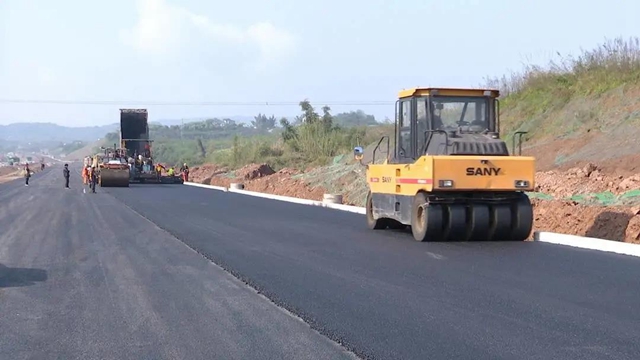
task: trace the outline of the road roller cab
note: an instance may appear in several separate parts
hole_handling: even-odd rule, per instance
[[[514,155],[516,147],[520,150],[522,131],[514,134],[511,155],[505,141],[499,137],[499,94],[497,90],[416,88],[401,91],[396,106],[396,120],[394,145],[390,146],[390,139],[386,136],[379,141],[373,152],[373,159],[380,150],[386,149],[387,157],[383,164],[368,164],[366,173],[369,190],[366,205],[367,222],[370,229],[401,228],[409,225],[417,241],[526,240],[531,233],[533,221],[532,206],[525,192],[534,190],[535,172],[535,157]],[[355,159],[362,159],[365,149],[358,147],[354,150]]]

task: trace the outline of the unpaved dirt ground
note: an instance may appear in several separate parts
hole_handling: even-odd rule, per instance
[[[2,166],[4,167],[0,167],[0,183],[2,183],[10,181],[15,179],[21,177],[20,168],[11,166]]]
[[[300,172],[292,169],[282,169],[276,173],[268,164],[251,164],[237,170],[233,171],[213,165],[209,164],[198,167],[194,167],[190,173],[190,180],[196,182],[210,185],[227,187],[232,183],[243,183],[246,190],[316,200],[322,200],[325,189],[307,184],[304,180],[292,178],[292,176],[300,174]]]
[[[3,183],[14,180],[18,178],[22,178],[23,176],[22,170],[24,166],[0,166],[0,184]],[[35,165],[30,169],[36,173],[40,171],[40,168]]]
[[[621,160],[613,168],[611,163],[607,163],[603,166],[591,163],[566,169],[559,167],[555,170],[541,171],[536,174],[537,191],[532,195],[535,213],[535,229],[628,242],[640,243],[640,198],[631,198],[626,202],[615,200],[616,196],[635,190],[640,189],[640,171],[634,173],[635,162],[625,167]],[[210,164],[192,168],[191,181],[212,185],[227,186],[233,182],[244,184],[247,190],[322,201],[323,194],[328,191],[316,181],[301,178],[301,173],[291,169],[284,169],[276,172],[266,164],[251,164],[235,171]],[[610,203],[590,204],[574,200],[574,195],[591,195],[606,192]],[[347,197],[344,203],[362,206],[362,201]],[[315,169],[315,173],[323,173],[322,169]],[[342,181],[338,179],[333,183]]]
[[[571,201],[562,201],[556,200],[550,201],[534,199],[535,230],[542,231],[548,231],[627,242],[640,244],[640,207],[618,206],[592,206],[584,205]]]

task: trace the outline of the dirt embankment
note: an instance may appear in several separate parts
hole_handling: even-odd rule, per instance
[[[320,187],[315,187],[300,179],[293,177],[302,173],[292,169],[282,169],[276,172],[267,164],[254,164],[248,165],[234,171],[230,171],[223,167],[209,164],[198,167],[194,167],[190,173],[190,180],[196,182],[210,185],[227,187],[232,183],[243,183],[246,190],[293,197],[315,200],[322,200],[325,190]]]
[[[619,194],[640,188],[640,174],[624,175],[617,172],[608,172],[593,163],[588,163],[584,166],[580,167],[574,167],[564,171],[556,170],[541,172],[536,173],[536,191],[551,195],[557,198],[563,197],[568,197],[579,194],[589,194],[606,192],[610,192],[614,194]]]
[[[640,243],[640,190],[638,196],[623,196],[640,188],[640,173],[631,175],[627,174],[608,173],[596,165],[589,163],[584,166],[561,170],[538,172],[536,176],[537,191],[532,195],[535,214],[535,229],[628,242]],[[211,185],[226,186],[233,182],[244,184],[246,190],[317,200],[322,200],[325,189],[300,178],[301,172],[290,169],[284,169],[276,172],[266,164],[253,164],[234,171],[210,164],[194,168],[191,173],[192,181]]]
[[[0,183],[4,183],[10,181],[23,177],[23,166],[0,166]],[[34,167],[30,168],[34,172],[38,172],[40,171],[39,167]]]
[[[640,243],[640,173],[630,175],[627,170],[619,171],[607,171],[592,163],[588,163],[584,166],[571,168],[565,171],[557,170],[538,173],[536,177],[537,189],[543,196],[553,197],[553,199],[534,199],[535,213],[535,229],[599,238],[636,243]]]
[[[640,206],[635,207],[623,206],[594,206],[585,205],[572,201],[564,201],[554,200],[550,201],[534,199],[534,204],[535,230],[556,232],[575,235],[599,238],[640,244]]]

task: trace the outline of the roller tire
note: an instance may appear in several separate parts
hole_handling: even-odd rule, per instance
[[[494,241],[506,241],[511,240],[512,230],[512,212],[511,207],[507,204],[499,204],[491,207],[491,225],[489,237],[489,240]]]
[[[490,215],[489,206],[484,204],[474,204],[468,208],[468,218],[466,240],[469,241],[485,241],[489,240],[490,232]]]
[[[372,195],[371,192],[368,192],[366,205],[366,209],[367,225],[369,229],[374,230],[382,230],[387,228],[388,224],[388,220],[384,218],[375,219],[373,215]]]
[[[467,212],[464,205],[454,204],[449,205],[443,205],[442,210],[444,217],[444,224],[445,224],[442,238],[446,241],[454,241],[466,239],[467,227]]]
[[[533,212],[533,208],[529,198],[525,193],[521,193],[512,206],[512,230],[510,238],[514,241],[523,241],[528,239],[533,228],[534,217]]]
[[[425,193],[419,192],[414,198],[412,207],[411,226],[413,236],[416,241],[424,242],[425,241],[438,241],[442,240],[443,228],[443,214],[442,207],[439,205],[429,204]]]

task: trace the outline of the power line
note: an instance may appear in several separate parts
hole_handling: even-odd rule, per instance
[[[11,104],[44,104],[67,105],[115,105],[124,106],[128,105],[165,106],[298,106],[301,101],[257,101],[235,102],[195,102],[181,101],[175,102],[139,100],[141,101],[95,100],[55,100],[33,99],[0,99],[0,103]],[[393,105],[394,101],[309,101],[313,104],[332,106],[378,106],[382,105],[386,106]]]

